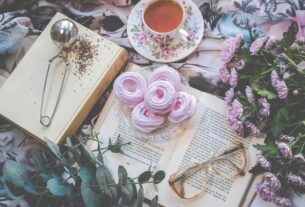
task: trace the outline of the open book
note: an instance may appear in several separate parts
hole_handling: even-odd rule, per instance
[[[227,124],[223,101],[215,96],[193,89],[189,91],[194,94],[198,99],[196,113],[190,120],[183,124],[181,128],[170,140],[161,142],[149,142],[136,139],[124,127],[124,123],[119,122],[114,105],[115,98],[112,94],[106,104],[95,126],[95,131],[100,133],[101,140],[107,144],[110,136],[114,141],[120,133],[122,142],[131,142],[131,144],[123,146],[124,155],[118,154],[106,153],[105,158],[105,162],[115,175],[118,165],[123,165],[128,171],[130,177],[135,177],[149,168],[152,163],[154,170],[163,170],[167,173],[164,181],[158,185],[158,193],[152,186],[146,185],[145,192],[145,197],[150,199],[157,193],[159,197],[159,204],[163,206],[176,207],[186,206],[191,207],[214,206],[231,206],[229,207],[241,206],[249,185],[253,178],[252,174],[248,173],[249,168],[255,164],[255,157],[256,151],[252,146],[257,139],[244,139],[238,136],[231,130]],[[195,162],[203,162],[209,159],[212,153],[218,150],[222,147],[230,145],[237,141],[242,142],[247,149],[247,154],[248,162],[245,175],[234,180],[225,179],[213,173],[213,182],[209,182],[207,192],[202,196],[193,200],[184,200],[179,198],[171,189],[167,181],[170,175],[177,171],[179,167],[188,163]],[[90,148],[95,149],[98,148],[94,143]],[[199,183],[205,181],[198,179]]]

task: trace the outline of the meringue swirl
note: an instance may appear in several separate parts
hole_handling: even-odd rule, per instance
[[[154,70],[151,75],[150,75],[148,79],[148,83],[149,85],[156,81],[162,80],[170,82],[176,89],[178,89],[180,85],[180,81],[181,82],[179,73],[173,68],[166,65],[164,65]]]
[[[131,116],[132,123],[135,128],[143,132],[149,133],[155,130],[161,126],[164,122],[165,121],[165,117],[158,115],[157,115],[152,112],[147,108],[145,106],[144,102],[140,102],[133,110]]]
[[[168,117],[168,120],[173,123],[180,123],[192,117],[195,111],[196,107],[196,100],[194,96],[185,92],[181,91],[182,92],[178,92],[177,95],[175,102],[170,113]]]
[[[116,97],[129,108],[131,108],[135,107],[138,103],[142,102],[144,98],[144,94],[147,88],[147,84],[146,80],[143,76],[138,73],[134,72],[126,72],[122,74],[115,80],[113,87],[113,90]]]
[[[157,114],[161,114],[162,115],[167,113],[170,111],[173,104],[176,98],[176,91],[174,87],[170,82],[160,80],[162,81],[157,81],[153,83],[148,87],[146,92],[144,96],[144,100],[145,106],[153,112]]]

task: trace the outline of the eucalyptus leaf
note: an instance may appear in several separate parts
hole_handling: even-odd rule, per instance
[[[88,161],[89,161],[93,164],[97,163],[96,162],[96,160],[91,150],[88,150],[86,146],[82,144],[83,145],[81,145],[83,149],[84,155]]]
[[[118,200],[118,190],[115,182],[110,172],[106,166],[105,165],[101,165],[97,168],[96,173],[96,178],[98,185],[99,188],[101,192],[109,197],[116,203]]]
[[[24,166],[14,161],[10,160],[6,160],[6,161],[3,167],[3,172],[4,178],[15,185],[19,187],[22,187],[27,181],[29,176],[28,171]]]
[[[59,146],[57,145],[53,142],[47,138],[45,136],[45,140],[49,148],[53,153],[56,157],[60,159],[62,156],[62,154],[61,154]]]
[[[85,181],[89,181],[93,179],[91,178],[94,178],[94,173],[95,175],[94,169],[91,167],[82,167],[79,172],[79,175],[83,182]]]
[[[121,153],[122,151],[120,147],[121,146],[115,145],[109,145],[108,147],[108,151],[109,150],[113,153]]]
[[[133,181],[129,178],[127,178],[127,182],[121,186],[121,191],[125,200],[128,202],[131,202],[135,197],[136,199],[137,193],[137,189]]]
[[[165,177],[165,172],[163,171],[158,171],[154,174],[153,178],[154,182],[154,184],[159,184]]]
[[[137,198],[135,203],[135,207],[142,207],[143,205],[144,199],[143,190],[142,186],[140,186],[137,194]]]
[[[138,182],[141,183],[147,182],[151,177],[152,175],[150,171],[146,171],[141,174],[140,175],[138,178]]]
[[[151,202],[150,207],[157,207],[158,203],[158,196],[156,195]]]
[[[11,184],[6,181],[2,181],[3,183],[3,187],[7,196],[12,199],[15,200],[21,199],[24,195],[24,192],[20,189],[22,188],[17,188]]]
[[[53,195],[58,196],[65,196],[67,192],[67,187],[64,183],[63,185],[63,180],[59,178],[52,178],[47,181],[47,188]]]
[[[23,185],[23,189],[27,192],[35,195],[40,195],[48,191],[44,189],[43,190],[40,188],[35,187],[33,184],[33,183],[28,182]]]
[[[86,207],[97,207],[102,206],[101,199],[101,197],[99,193],[95,190],[94,190],[92,186],[95,184],[95,178],[94,180],[88,181],[86,181],[82,182],[81,187],[81,195],[84,203]]]
[[[125,184],[127,180],[127,173],[126,169],[122,166],[120,165],[118,168],[118,173],[119,183],[118,181],[119,186],[121,186]]]

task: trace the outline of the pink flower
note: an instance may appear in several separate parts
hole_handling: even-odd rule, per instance
[[[241,35],[237,35],[237,36],[233,38],[231,37],[226,40],[223,44],[223,48],[221,52],[221,60],[226,64],[230,62],[234,56],[236,52],[240,47],[242,39],[242,37]]]
[[[267,37],[260,37],[258,38],[252,43],[250,47],[250,51],[251,55],[257,55],[257,54],[261,49],[264,45],[264,43],[267,41]]]
[[[227,65],[224,64],[219,70],[219,76],[220,80],[224,83],[228,83],[228,82],[230,78],[230,74],[227,68]]]
[[[147,36],[143,33],[138,33],[137,36],[137,40],[142,43],[146,42],[147,38]]]
[[[232,103],[232,107],[230,113],[230,115],[236,118],[241,118],[243,114],[243,107],[241,103],[236,99],[234,99]]]
[[[281,188],[281,184],[278,178],[271,173],[272,172],[265,172],[264,175],[264,182],[270,186],[272,190],[273,188],[275,191],[279,191]]]
[[[271,75],[271,83],[272,85],[276,90],[277,86],[277,82],[279,79],[279,78],[278,74],[276,70],[272,70]]]
[[[172,54],[172,50],[170,48],[166,47],[164,48],[162,48],[161,51],[161,56],[165,58],[167,58]]]
[[[245,93],[249,103],[252,103],[256,100],[255,99],[252,88],[250,86],[246,86],[245,91]]]
[[[291,207],[292,205],[292,203],[290,199],[285,197],[275,196],[273,198],[273,203],[281,207]]]
[[[243,136],[244,132],[244,130],[243,123],[239,120],[232,116],[229,116],[228,121],[228,122],[230,126],[238,135]]]
[[[245,125],[248,130],[250,136],[253,136],[258,137],[260,133],[260,132],[256,125],[251,122],[247,121],[246,123],[245,121]]]
[[[290,144],[294,142],[295,141],[295,137],[293,137],[286,135],[282,134],[278,137],[278,141],[280,142],[284,142]]]
[[[297,65],[300,70],[305,70],[305,61],[302,61]]]
[[[271,168],[271,164],[263,155],[259,154],[255,155],[257,156],[257,161],[259,165],[263,168],[267,170],[270,170]]]
[[[297,49],[298,45],[295,41],[290,47],[290,49],[294,50]]]
[[[278,142],[280,143],[277,143],[278,148],[280,152],[284,158],[292,158],[292,152],[290,148],[287,144],[283,142]]]
[[[188,41],[191,41],[195,39],[196,35],[196,33],[194,32],[189,32],[187,37]]]
[[[284,99],[287,98],[288,94],[288,88],[284,80],[278,80],[277,83],[276,87],[278,96],[280,99]]]
[[[230,77],[230,81],[229,82],[231,86],[231,87],[235,88],[237,86],[238,82],[238,74],[236,70],[235,69],[234,67],[231,71]]]
[[[225,93],[225,99],[224,97],[225,103],[226,106],[230,106],[232,101],[234,97],[234,90],[235,89],[231,88]]]
[[[245,62],[242,58],[241,60],[238,60],[238,61],[234,63],[234,68],[236,68],[238,70],[242,70],[245,66]]]
[[[279,43],[279,38],[278,40],[275,36],[270,36],[267,41],[265,45],[266,50],[267,49],[271,49],[278,41]]]
[[[160,44],[164,44],[165,43],[164,38],[163,38],[159,36],[154,36],[153,39],[154,42]]]
[[[300,187],[304,187],[305,185],[305,181],[299,176],[294,175],[290,174],[288,174],[287,177],[287,179],[289,182],[290,183],[293,185]]]
[[[256,191],[259,196],[265,201],[269,201],[269,202],[273,200],[273,198],[275,195],[275,194],[271,189],[266,183],[258,183],[256,186]]]
[[[267,100],[266,98],[260,98],[259,100],[258,98],[258,103],[261,108],[259,110],[259,114],[264,118],[265,118],[269,117],[270,113],[270,104]]]

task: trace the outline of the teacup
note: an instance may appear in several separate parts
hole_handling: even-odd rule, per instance
[[[142,15],[142,20],[144,31],[152,37],[153,41],[160,44],[164,43],[165,39],[167,43],[176,39],[179,35],[179,31],[183,26],[186,14],[181,0],[152,0],[143,8]]]

